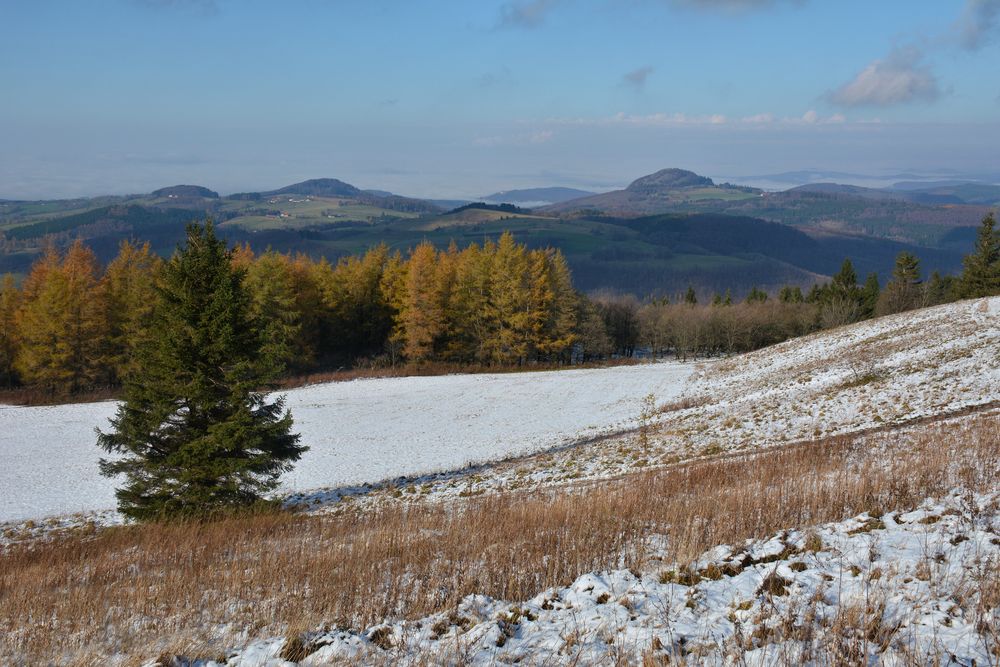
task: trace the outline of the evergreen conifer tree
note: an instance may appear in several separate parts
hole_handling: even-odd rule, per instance
[[[745,300],[746,303],[763,303],[767,301],[768,297],[767,293],[754,285]]]
[[[995,218],[991,211],[983,220],[977,236],[976,244],[973,253],[965,257],[963,271],[959,280],[957,291],[960,298],[973,298],[1000,294],[1000,233],[995,228]]]
[[[920,277],[919,259],[911,253],[904,251],[897,256],[891,279],[881,294],[876,307],[877,314],[882,315],[897,313],[916,308],[920,306],[922,293]]]
[[[874,272],[869,273],[861,290],[861,310],[860,314],[862,319],[869,319],[874,317],[876,307],[881,291],[878,275]]]
[[[251,317],[251,299],[243,285],[244,271],[232,266],[232,256],[209,223],[188,225],[186,242],[164,266],[151,319],[151,335],[138,348],[136,371],[126,377],[123,400],[108,432],[98,432],[98,446],[116,457],[100,461],[102,475],[125,475],[125,483],[116,492],[121,513],[138,520],[210,515],[252,505],[277,486],[279,476],[307,449],[298,444],[299,435],[291,433],[292,419],[281,398],[269,403],[262,390],[275,376],[276,368],[262,353],[260,336]]]
[[[781,288],[779,295],[779,301],[782,303],[802,303],[804,299],[800,286],[795,285],[787,285]]]
[[[845,258],[839,272],[833,276],[831,283],[832,296],[848,299],[855,300],[859,297],[859,289],[857,285],[857,276],[850,258]]]

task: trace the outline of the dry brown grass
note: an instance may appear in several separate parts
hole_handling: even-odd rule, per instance
[[[1000,467],[1000,425],[994,413],[945,424],[927,424],[906,431],[872,434],[859,439],[839,438],[742,457],[697,462],[570,490],[506,493],[449,503],[391,504],[383,509],[322,517],[280,514],[202,523],[118,528],[56,541],[15,546],[0,555],[0,656],[23,664],[93,662],[113,652],[147,660],[166,650],[214,658],[231,643],[263,635],[278,635],[331,623],[361,628],[393,616],[417,616],[450,609],[473,591],[509,600],[523,600],[548,587],[567,584],[586,571],[638,565],[644,560],[643,539],[653,531],[670,534],[670,558],[685,562],[716,544],[766,536],[785,528],[842,519],[860,512],[912,507],[927,496],[941,494],[961,481],[996,489]],[[969,475],[970,463],[983,472]]]

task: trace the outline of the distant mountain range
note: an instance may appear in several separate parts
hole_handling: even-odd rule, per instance
[[[787,282],[806,286],[835,272],[843,258],[850,255],[861,275],[874,270],[887,277],[896,254],[904,249],[919,255],[925,269],[958,270],[984,213],[1000,201],[1000,187],[983,183],[901,181],[889,188],[871,188],[833,183],[813,183],[777,192],[721,182],[684,169],[669,168],[638,178],[623,189],[598,194],[562,186],[499,191],[474,204],[467,201],[432,201],[400,196],[385,190],[364,190],[335,178],[313,179],[271,190],[222,196],[200,185],[175,185],[144,195],[33,202],[0,201],[0,270],[23,275],[49,238],[62,245],[84,238],[104,262],[113,257],[122,238],[149,240],[157,253],[169,254],[182,237],[185,222],[211,216],[229,241],[335,259],[383,243],[403,253],[425,239],[443,248],[453,241],[461,245],[496,237],[507,229],[530,247],[558,247],[566,254],[580,289],[608,289],[639,294],[672,294],[692,284],[703,290],[732,290],[736,296],[754,286],[772,289]]]

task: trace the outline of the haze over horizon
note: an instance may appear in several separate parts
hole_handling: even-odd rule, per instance
[[[546,0],[476,3],[449,0],[435,4],[314,0],[236,2],[232,0],[115,0],[94,5],[57,0],[31,3],[0,2],[6,31],[0,46],[0,198],[47,198],[145,192],[174,183],[194,183],[225,193],[269,189],[310,178],[335,177],[355,185],[422,197],[473,198],[498,190],[544,185],[609,190],[662,167],[683,167],[715,178],[765,186],[766,175],[799,170],[847,172],[873,181],[907,173],[929,178],[1000,178],[1000,0],[901,1],[821,3],[817,0]]]

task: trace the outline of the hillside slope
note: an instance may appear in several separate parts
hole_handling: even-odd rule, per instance
[[[625,387],[621,375],[571,371],[520,375],[497,396],[468,376],[434,378],[452,390],[444,413],[424,414],[441,388],[410,386],[400,395],[379,396],[393,385],[358,383],[314,388],[304,409],[329,435],[358,419],[381,424],[389,413],[401,422],[394,453],[381,449],[378,435],[360,448],[358,432],[347,443],[361,455],[408,460],[433,447],[467,456],[470,443],[514,452],[507,434],[524,422],[552,436],[550,450],[468,468],[388,480],[382,484],[298,494],[287,499],[298,511],[190,525],[154,525],[105,530],[81,517],[4,526],[0,534],[0,627],[0,658],[17,665],[57,662],[246,667],[333,664],[713,664],[992,664],[1000,650],[1000,297],[962,302],[851,325],[738,357],[700,362],[697,375],[681,386],[671,374],[689,368],[671,363],[634,367],[647,380]],[[606,430],[557,434],[565,402],[574,408],[627,416]],[[57,470],[33,485],[42,496],[67,475]],[[34,421],[58,422],[62,406],[31,414]],[[28,452],[45,438],[36,435],[16,449]],[[495,408],[515,404],[515,415]],[[464,419],[447,421],[448,409]]]
[[[954,303],[872,320],[792,340],[748,354],[701,361],[678,396],[650,396],[643,438],[634,432],[616,437],[607,437],[495,465],[471,475],[444,474],[416,479],[430,498],[498,492],[514,485],[562,486],[615,478],[698,457],[750,452],[827,438],[870,433],[1000,406],[1000,297]],[[333,490],[294,497],[293,502],[314,504],[319,511],[336,510],[343,493]],[[366,491],[359,500],[376,505],[391,496],[393,485]]]

